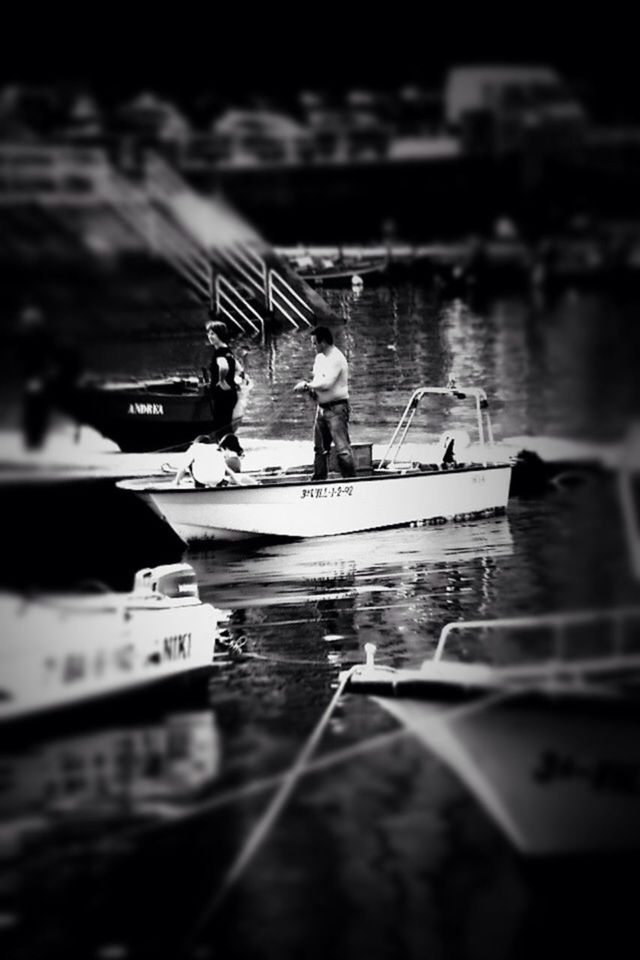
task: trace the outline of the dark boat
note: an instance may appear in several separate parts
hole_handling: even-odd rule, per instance
[[[304,281],[313,285],[342,286],[352,284],[355,278],[361,278],[377,279],[383,276],[389,266],[387,256],[383,258],[348,258],[304,257],[296,258],[292,261],[292,265],[298,274]]]
[[[211,432],[213,407],[207,385],[202,378],[177,376],[142,380],[87,379],[68,391],[63,404],[66,412],[81,423],[89,425],[117,444],[123,452],[146,452],[179,446],[190,442],[199,434]]]

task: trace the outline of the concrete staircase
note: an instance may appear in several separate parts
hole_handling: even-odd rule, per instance
[[[148,153],[135,176],[118,171],[102,149],[36,145],[0,146],[0,221],[20,220],[22,231],[8,230],[23,237],[28,234],[27,249],[34,249],[46,242],[55,250],[62,248],[61,236],[72,249],[70,256],[82,251],[89,257],[114,257],[135,251],[163,261],[180,277],[193,299],[210,308],[233,329],[263,335],[267,327],[275,323],[300,329],[336,319],[322,298],[304,282],[251,225],[220,199],[198,195],[159,154]]]

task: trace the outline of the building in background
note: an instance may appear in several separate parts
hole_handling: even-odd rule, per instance
[[[444,97],[444,114],[448,128],[459,135],[466,150],[473,153],[488,153],[498,155],[526,151],[534,140],[551,152],[571,152],[584,141],[588,122],[585,110],[555,71],[547,66],[482,65],[478,66],[458,66],[450,69],[445,82]]]

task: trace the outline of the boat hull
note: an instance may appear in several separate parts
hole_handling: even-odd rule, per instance
[[[189,443],[200,433],[210,433],[213,427],[211,398],[203,386],[179,392],[179,384],[172,393],[170,385],[167,389],[136,388],[116,389],[108,387],[90,386],[76,389],[65,403],[66,411],[81,422],[89,425],[117,444],[123,452],[146,452]]]
[[[50,600],[26,602],[18,596],[7,595],[0,597],[0,611],[4,628],[0,709],[0,720],[14,720],[111,695],[118,695],[147,684],[212,665],[217,628],[221,613],[209,604],[173,607],[159,603],[152,605],[126,605],[82,599],[73,603]]]
[[[640,849],[640,815],[636,773],[640,760],[640,717],[637,710],[616,709],[615,700],[607,711],[605,702],[590,703],[578,697],[548,697],[541,693],[523,691],[499,698],[489,697],[460,709],[408,699],[376,698],[377,702],[410,730],[429,751],[434,753],[458,775],[511,841],[524,855],[543,856],[605,853]]]
[[[119,486],[134,492],[148,503],[186,543],[213,540],[229,540],[260,536],[299,538],[328,536],[381,528],[458,519],[501,511],[507,506],[511,473],[511,464],[469,466],[450,471],[414,472],[403,474],[374,471],[372,475],[312,482],[308,478],[265,482],[258,486],[235,486],[208,488],[181,488],[168,481],[122,481]]]
[[[381,283],[387,272],[388,266],[386,261],[379,263],[360,263],[354,262],[352,265],[325,269],[320,268],[314,271],[300,271],[300,277],[308,283],[315,286],[342,287],[352,287],[354,277],[366,277],[369,284],[375,281]]]

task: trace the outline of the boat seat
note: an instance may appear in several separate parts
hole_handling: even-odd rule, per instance
[[[232,479],[226,476],[218,483],[214,486],[219,487],[251,487],[263,485],[264,481],[257,477],[248,473],[244,474],[240,472],[235,474],[235,479]]]

